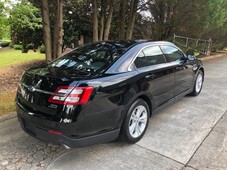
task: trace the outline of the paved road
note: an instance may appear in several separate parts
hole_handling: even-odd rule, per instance
[[[140,169],[171,170],[180,169],[184,170],[203,169],[218,170],[227,169],[227,75],[227,57],[218,61],[208,62],[204,63],[206,72],[204,86],[203,90],[198,97],[185,97],[174,104],[155,115],[150,119],[149,126],[143,139],[136,144],[130,145],[114,142],[106,144],[95,145],[90,147],[67,150],[60,146],[45,144],[25,134],[20,128],[16,118],[0,122],[0,169],[94,169],[105,169],[109,170],[114,169]]]

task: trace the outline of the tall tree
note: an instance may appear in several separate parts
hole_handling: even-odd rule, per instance
[[[120,8],[119,13],[119,39],[125,39],[125,10],[126,2],[125,0],[121,0],[119,4],[120,5],[119,8]]]
[[[109,9],[107,17],[106,22],[104,33],[104,40],[108,40],[111,26],[113,12],[114,6],[114,1],[110,0],[108,6],[109,4]]]
[[[52,59],[52,42],[51,35],[50,24],[50,20],[49,15],[50,17],[49,9],[49,5],[47,0],[41,0],[41,4],[42,18],[43,29],[44,35],[43,40],[44,38],[45,49],[46,59],[47,61],[51,61]]]
[[[52,59],[59,58],[57,57],[61,56],[62,52],[63,38],[63,0],[57,0],[56,6],[55,17],[56,21],[54,25],[54,35],[53,50],[53,54]]]
[[[96,0],[92,0],[92,7],[93,25],[93,39],[94,43],[96,41],[108,40],[109,38],[110,31],[111,27],[112,19],[114,8],[115,2],[111,0],[99,0],[101,1]],[[101,9],[99,13],[98,9]],[[97,21],[100,20],[100,22]]]
[[[127,25],[126,39],[132,39],[132,35],[134,28],[135,20],[137,15],[137,11],[139,0],[131,0],[130,5],[130,9],[129,14],[128,18],[129,17]]]
[[[44,35],[44,40],[46,56],[46,60],[48,61],[52,60],[61,56],[62,52],[63,26],[63,0],[52,1],[40,0],[42,1],[34,0],[30,0],[35,4],[40,6],[42,13],[42,19]]]
[[[97,0],[92,0],[92,6],[93,14],[92,12],[93,18],[93,42],[95,42],[99,40],[98,37],[98,7]]]
[[[100,22],[99,37],[99,41],[102,41],[103,39],[104,32],[105,22],[104,24],[105,20],[106,8],[106,0],[101,0],[101,5],[100,18]]]
[[[140,10],[149,0],[144,1],[142,0],[130,0],[124,1],[126,0],[120,0],[119,5],[119,11],[118,16],[119,20],[118,24],[119,26],[118,31],[119,29],[118,34],[119,39],[133,39],[133,32],[135,29],[135,22],[137,17],[138,17]]]

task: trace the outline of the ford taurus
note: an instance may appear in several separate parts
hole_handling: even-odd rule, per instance
[[[180,49],[170,42],[156,41],[107,41],[88,44],[77,48],[61,57],[49,63],[38,68],[32,68],[25,71],[22,76],[19,85],[16,98],[17,113],[22,129],[30,135],[42,140],[63,145],[67,147],[81,147],[93,144],[107,142],[120,138],[129,143],[134,143],[138,141],[143,137],[148,125],[148,120],[155,112],[186,95],[198,96],[202,88],[204,77],[204,69],[201,62],[191,55],[187,55]]]

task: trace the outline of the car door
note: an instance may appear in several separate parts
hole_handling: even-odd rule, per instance
[[[175,96],[180,95],[180,94],[188,91],[193,85],[193,74],[194,76],[193,69],[192,71],[193,66],[187,59],[183,52],[181,51],[177,48],[173,46],[167,45],[162,45],[161,48],[166,57],[168,62],[170,63],[174,63],[172,64],[175,65],[175,93],[174,91]]]
[[[137,56],[134,62],[134,64],[138,70],[139,74],[144,81],[147,81],[149,91],[151,94],[153,98],[153,102],[155,106],[154,110],[155,109],[166,102],[167,101],[174,97],[174,70],[171,65],[171,64],[168,63],[159,46],[149,46],[142,49]]]

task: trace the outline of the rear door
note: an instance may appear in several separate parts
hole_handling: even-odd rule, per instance
[[[185,92],[190,89],[193,85],[194,74],[192,69],[193,67],[193,65],[189,63],[187,59],[185,56],[180,50],[175,47],[168,45],[163,45],[165,46],[161,46],[161,48],[167,59],[169,63],[173,63],[172,64],[175,68],[175,96],[180,95],[180,94]]]
[[[153,101],[155,105],[154,109],[165,103],[167,101],[174,97],[174,71],[172,66],[168,63],[159,46],[148,46],[141,50],[135,60],[134,63],[143,81],[147,81],[149,91],[153,97]]]

